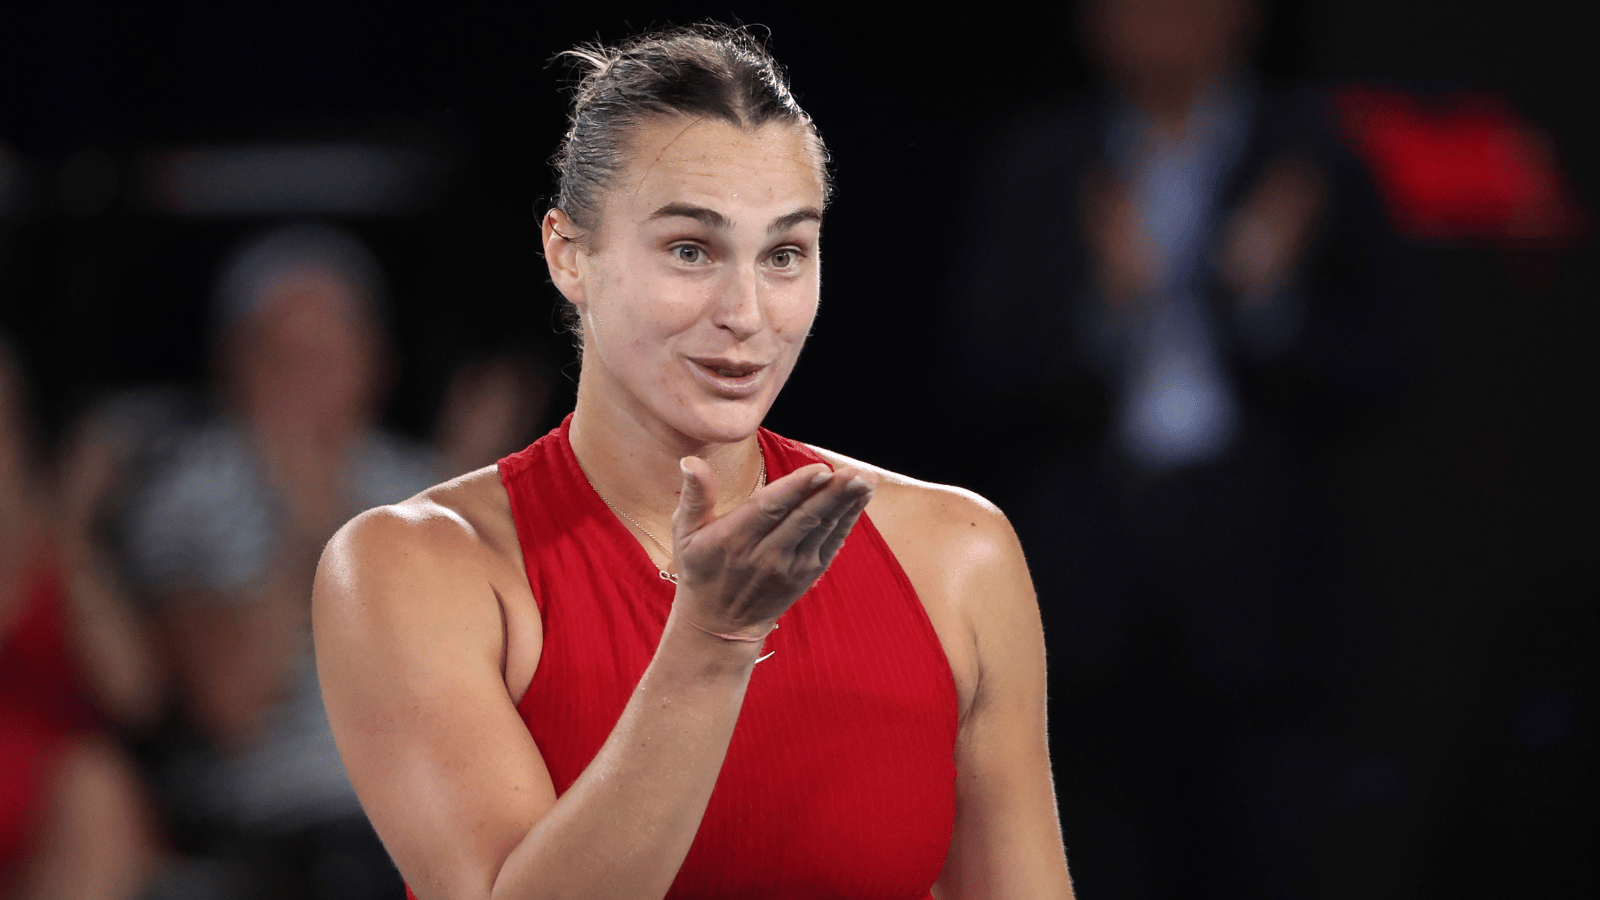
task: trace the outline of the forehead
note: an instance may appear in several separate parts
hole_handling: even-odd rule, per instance
[[[770,219],[803,208],[822,208],[824,191],[820,154],[809,131],[799,124],[771,123],[747,131],[723,121],[674,117],[651,120],[633,137],[630,164],[616,185],[607,207],[635,221],[668,203],[686,202],[714,209],[737,221],[754,216],[763,228]]]
[[[365,332],[377,326],[372,316],[371,302],[364,291],[341,273],[318,265],[291,268],[276,274],[258,288],[253,308],[240,317],[240,323],[265,338],[314,330],[329,332]]]

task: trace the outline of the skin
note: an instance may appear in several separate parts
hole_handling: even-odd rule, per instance
[[[1196,91],[1210,78],[1243,66],[1249,46],[1259,28],[1259,14],[1254,0],[1088,0],[1081,9],[1081,23],[1090,54],[1121,91],[1154,118],[1157,129],[1172,137],[1181,131]]]
[[[542,635],[505,494],[493,467],[464,476],[399,505],[369,512],[348,524],[329,545],[317,577],[314,618],[322,683],[340,751],[370,818],[420,898],[662,897],[687,853],[719,771],[761,642],[722,639],[708,632],[759,638],[820,575],[863,510],[869,511],[923,599],[956,678],[960,715],[956,829],[939,897],[1071,897],[1055,812],[1044,726],[1044,649],[1035,600],[1017,542],[999,511],[971,494],[921,483],[832,454],[754,492],[760,462],[754,433],[795,363],[816,310],[823,192],[816,148],[803,128],[772,124],[748,132],[720,122],[662,117],[638,133],[631,166],[609,190],[596,230],[584,232],[557,210],[544,219],[544,246],[552,280],[577,309],[584,325],[584,364],[570,440],[595,489],[653,534],[670,537],[670,556],[636,528],[641,547],[680,577],[674,606],[655,656],[607,742],[569,791],[557,799],[542,760],[515,708],[538,666]]]

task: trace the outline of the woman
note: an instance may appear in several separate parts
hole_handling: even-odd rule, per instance
[[[135,613],[115,585],[91,539],[89,485],[97,480],[86,455],[73,454],[64,473],[72,489],[61,493],[48,489],[36,451],[24,370],[7,336],[0,332],[0,897],[12,900],[70,897],[91,900],[131,900],[140,896],[158,861],[159,844],[138,772],[107,733],[111,725],[133,730],[147,726],[160,705],[161,685],[153,650]]]
[[[576,410],[560,429],[511,458],[350,522],[328,546],[317,578],[314,617],[323,690],[341,753],[370,818],[420,898],[791,896],[927,897],[932,886],[941,897],[1070,897],[1045,748],[1043,642],[1028,575],[1011,530],[996,510],[967,493],[920,483],[758,429],[796,361],[817,309],[820,223],[827,193],[824,146],[765,51],[742,31],[703,28],[644,36],[620,48],[573,52],[591,70],[577,89],[572,126],[558,159],[560,196],[542,224],[548,271],[577,316],[584,354]]]

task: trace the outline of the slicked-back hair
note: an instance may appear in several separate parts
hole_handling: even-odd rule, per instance
[[[794,99],[783,70],[756,37],[743,27],[706,24],[649,32],[612,47],[593,44],[567,51],[558,56],[574,63],[581,73],[574,92],[569,128],[552,161],[559,177],[556,204],[578,227],[591,234],[598,225],[604,193],[629,163],[635,135],[652,119],[675,115],[718,120],[748,131],[769,123],[796,124],[806,128],[815,140],[825,195],[831,193],[826,150],[813,122]]]

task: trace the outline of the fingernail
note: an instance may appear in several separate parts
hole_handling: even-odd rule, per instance
[[[819,487],[826,482],[832,477],[832,473],[828,471],[822,471],[813,475],[809,482],[809,486],[813,488]]]

